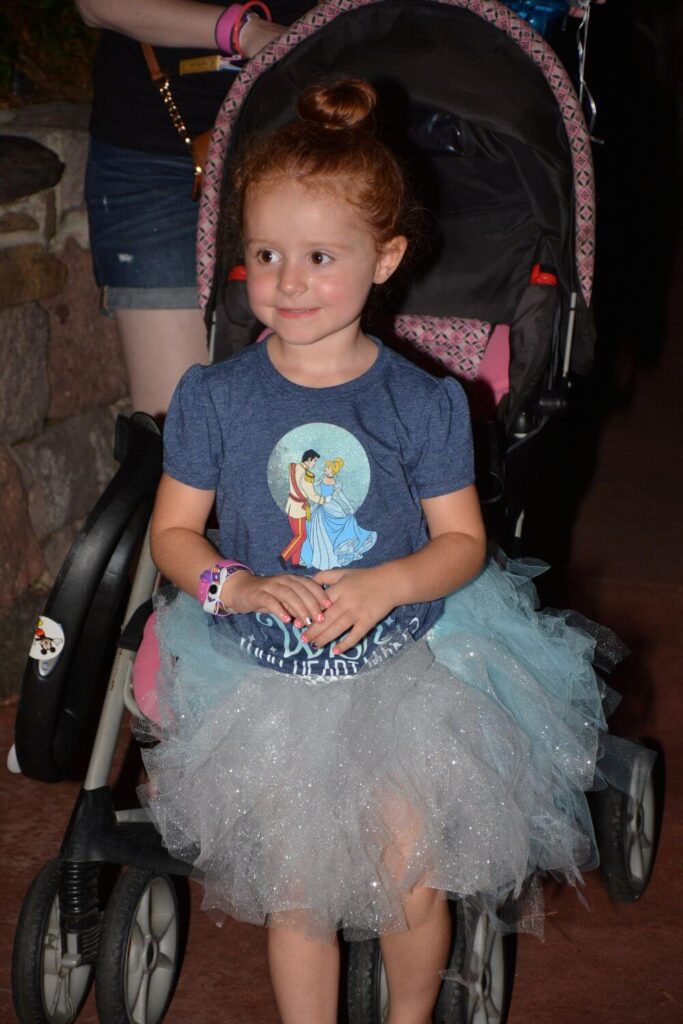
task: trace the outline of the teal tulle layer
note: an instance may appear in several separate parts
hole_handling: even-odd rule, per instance
[[[608,737],[604,709],[606,688],[593,669],[595,637],[569,625],[566,615],[541,613],[525,566],[506,571],[491,561],[479,577],[447,599],[443,616],[427,635],[378,668],[350,678],[304,679],[262,668],[236,650],[217,650],[211,645],[209,620],[196,602],[184,596],[159,603],[157,629],[162,658],[159,692],[161,742],[143,753],[151,782],[140,792],[171,852],[192,862],[205,887],[205,909],[259,923],[292,923],[325,938],[343,926],[351,939],[401,929],[405,894],[420,884],[472,899],[493,913],[509,896],[520,898],[538,872],[550,872],[576,885],[598,859],[585,792],[596,786],[628,780],[630,760],[638,748]],[[517,926],[539,932],[542,916],[536,890],[517,915]]]

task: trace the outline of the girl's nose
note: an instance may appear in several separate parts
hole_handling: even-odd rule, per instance
[[[279,288],[285,294],[298,294],[305,290],[306,286],[303,271],[293,263],[283,263],[279,280]]]

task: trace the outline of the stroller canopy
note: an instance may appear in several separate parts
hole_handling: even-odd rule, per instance
[[[281,39],[253,60],[235,82],[216,123],[203,194],[198,241],[201,304],[210,306],[228,270],[218,214],[229,186],[228,159],[252,132],[268,130],[294,118],[297,98],[307,83],[354,76],[370,81],[378,91],[380,135],[404,157],[421,200],[430,212],[430,253],[393,312],[460,318],[515,325],[525,307],[531,269],[538,262],[554,267],[565,308],[571,293],[578,293],[579,328],[575,340],[573,369],[584,370],[591,360],[593,339],[588,315],[593,269],[593,187],[590,151],[582,114],[567,74],[552,50],[526,23],[494,0],[344,0],[316,7]]]

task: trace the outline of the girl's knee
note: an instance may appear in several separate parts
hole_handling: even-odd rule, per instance
[[[382,856],[383,863],[392,877],[399,885],[404,883],[423,832],[423,825],[420,817],[412,804],[401,797],[384,796],[378,806],[379,817],[385,827],[387,840]]]
[[[435,917],[448,912],[445,893],[439,890],[427,887],[417,887],[407,896],[404,902],[404,910],[408,927],[411,930],[419,928],[423,925],[433,921]]]

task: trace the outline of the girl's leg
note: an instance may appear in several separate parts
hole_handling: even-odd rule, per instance
[[[451,936],[451,925],[448,904],[443,894],[434,889],[416,888],[404,903],[408,928],[404,931],[383,936],[380,941],[389,990],[389,1016],[387,1024],[429,1024],[441,983],[440,972],[446,968]]]
[[[268,951],[270,974],[282,1024],[336,1024],[339,981],[339,951],[336,937],[330,944],[313,940],[301,932],[282,927],[269,927],[268,932]]]
[[[115,317],[123,347],[128,375],[132,405],[135,411],[145,411],[154,417],[166,411],[176,384],[187,368],[194,363],[208,363],[208,354],[206,329],[199,309],[115,309]]]

